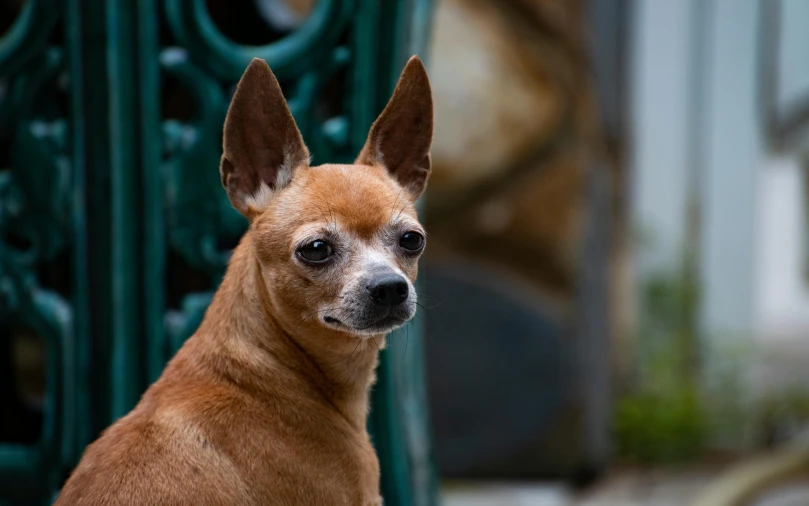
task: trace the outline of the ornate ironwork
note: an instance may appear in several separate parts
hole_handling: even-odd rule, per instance
[[[230,249],[246,229],[246,221],[231,208],[218,177],[222,124],[235,83],[252,57],[266,58],[278,77],[316,162],[349,162],[359,151],[372,121],[384,106],[407,57],[418,49],[411,45],[428,16],[429,0],[320,0],[300,26],[289,32],[277,31],[266,45],[247,46],[225,36],[205,0],[28,0],[0,42],[0,163],[8,145],[8,169],[0,170],[0,326],[23,325],[46,343],[46,380],[41,433],[33,444],[0,441],[0,502],[41,503],[49,501],[86,444],[116,418],[126,413],[180,345],[197,327],[226,266]],[[381,457],[385,504],[432,504],[436,497],[430,459],[417,327],[406,336],[394,340],[383,356],[369,424]],[[55,287],[41,271],[52,264],[70,271]]]
[[[77,390],[77,361],[79,357],[75,339],[82,330],[75,317],[76,307],[83,307],[81,287],[75,284],[67,294],[64,287],[77,268],[63,276],[60,288],[48,285],[54,279],[53,270],[68,266],[76,251],[75,217],[81,212],[75,206],[73,155],[70,142],[72,125],[68,112],[63,106],[68,88],[64,50],[51,44],[59,17],[55,2],[46,0],[30,0],[25,4],[14,22],[0,41],[0,142],[4,148],[4,162],[0,170],[0,325],[6,345],[0,357],[7,381],[11,379],[11,370],[19,368],[11,354],[11,340],[37,338],[45,347],[44,391],[40,406],[29,408],[33,413],[24,418],[35,426],[25,428],[34,438],[13,430],[3,434],[0,445],[0,487],[16,490],[6,495],[22,502],[47,498],[58,488],[64,472],[76,457],[78,443],[77,418],[80,405]],[[18,396],[20,385],[4,384],[4,392]],[[23,413],[6,404],[7,416],[23,418]]]

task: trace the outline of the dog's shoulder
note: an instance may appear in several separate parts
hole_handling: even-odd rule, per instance
[[[88,447],[80,465],[61,492],[57,505],[85,505],[182,504],[208,505],[219,504],[254,504],[233,464],[205,443],[205,439],[192,428],[178,431],[155,418],[135,412],[113,425],[95,442]]]

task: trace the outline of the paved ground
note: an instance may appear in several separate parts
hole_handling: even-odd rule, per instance
[[[639,473],[627,472],[611,476],[585,493],[575,493],[564,486],[556,484],[452,484],[445,486],[443,506],[688,506],[702,488],[715,476],[714,472],[702,470],[684,470],[676,471]],[[809,506],[809,478],[806,482],[780,487],[775,491],[752,502],[750,506]]]
[[[663,470],[643,472],[639,471],[627,471],[615,474],[581,495],[570,505],[586,506],[684,506],[689,504],[697,495],[718,473],[719,469],[683,469],[679,470]]]
[[[754,503],[754,506],[805,506],[809,505],[809,483],[803,482],[780,487],[776,490],[761,497]]]
[[[645,472],[627,470],[615,473],[584,493],[577,493],[559,484],[508,485],[504,484],[451,484],[445,487],[444,506],[688,506],[702,489],[732,462],[726,459],[711,460],[704,468]],[[809,385],[809,349],[805,344],[804,336],[800,336],[793,343],[783,344],[758,357],[750,372],[750,382],[762,392],[783,390],[786,386]],[[775,491],[753,500],[749,506],[809,506],[809,475],[801,477],[803,482],[778,487]],[[809,445],[809,431],[805,438]]]
[[[500,484],[472,484],[467,485],[454,485],[445,487],[443,506],[567,506],[571,504],[572,496],[568,490],[563,486],[548,484],[522,485]]]

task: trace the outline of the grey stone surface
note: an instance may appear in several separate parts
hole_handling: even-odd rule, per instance
[[[656,471],[645,473],[623,473],[609,478],[585,493],[576,494],[561,484],[458,484],[444,487],[443,506],[689,506],[703,487],[718,475],[715,471],[695,470],[676,471]],[[809,476],[805,482],[784,484],[751,501],[749,506],[809,506]]]

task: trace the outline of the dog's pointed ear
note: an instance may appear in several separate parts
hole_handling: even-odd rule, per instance
[[[431,170],[430,150],[433,136],[433,105],[430,84],[425,67],[417,56],[412,56],[403,71],[392,96],[387,106],[372,126],[365,145],[355,163],[366,165],[383,165],[401,186],[405,188],[414,200],[419,197],[424,190]]]
[[[225,120],[223,136],[223,154],[220,166],[220,174],[223,185],[233,206],[245,216],[251,218],[264,209],[275,193],[289,184],[296,169],[309,164],[309,153],[283,96],[279,83],[265,61],[257,58],[252,60],[239,81]]]

